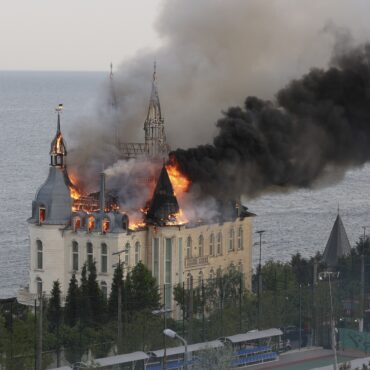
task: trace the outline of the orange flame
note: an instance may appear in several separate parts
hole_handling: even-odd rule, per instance
[[[70,188],[70,194],[71,198],[75,200],[80,199],[82,195],[75,184],[77,183],[77,179],[76,178],[73,174],[68,174],[69,178],[72,185],[72,186],[68,187]]]
[[[177,163],[174,161],[170,162],[172,163],[166,165],[166,169],[168,174],[175,193],[175,195],[181,197],[182,194],[188,191],[191,184],[191,182],[186,176],[182,174]]]

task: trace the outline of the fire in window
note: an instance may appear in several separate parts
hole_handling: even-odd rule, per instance
[[[94,217],[89,217],[88,222],[88,231],[90,232],[94,230],[95,226],[95,221]]]
[[[43,223],[45,220],[46,215],[46,211],[44,207],[39,207],[39,223]]]
[[[102,228],[102,232],[105,233],[109,231],[110,221],[108,219],[104,219],[103,221]]]
[[[79,230],[81,227],[81,220],[80,218],[76,218],[75,221],[74,227],[75,231]]]

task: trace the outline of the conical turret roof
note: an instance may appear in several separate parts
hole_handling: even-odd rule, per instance
[[[171,216],[179,212],[179,206],[169,177],[165,166],[163,166],[159,176],[157,184],[151,201],[149,209],[147,213],[147,220],[155,223],[164,224],[168,221]]]
[[[324,251],[323,256],[323,260],[327,265],[329,267],[335,267],[337,264],[339,258],[349,254],[351,249],[347,234],[344,227],[342,220],[339,213],[338,214],[334,224]]]

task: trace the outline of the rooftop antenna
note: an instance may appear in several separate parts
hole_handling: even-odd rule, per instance
[[[60,113],[62,112],[63,108],[63,104],[59,104],[55,109],[55,111],[56,111],[58,115],[57,126],[57,133],[60,133]]]
[[[156,60],[154,60],[154,63],[153,68],[154,66],[153,71],[153,81],[157,80],[156,79]]]

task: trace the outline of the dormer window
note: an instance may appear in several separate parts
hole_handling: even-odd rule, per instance
[[[45,207],[39,207],[39,223],[41,224],[45,221],[46,215],[46,211]]]
[[[74,231],[76,231],[80,229],[81,227],[81,219],[78,217],[76,217],[74,221]]]
[[[93,218],[92,216],[88,218],[88,232],[92,232],[95,228],[95,221],[94,216]]]
[[[109,231],[110,223],[109,219],[105,218],[104,220],[103,218],[102,227],[102,232],[105,233]]]

